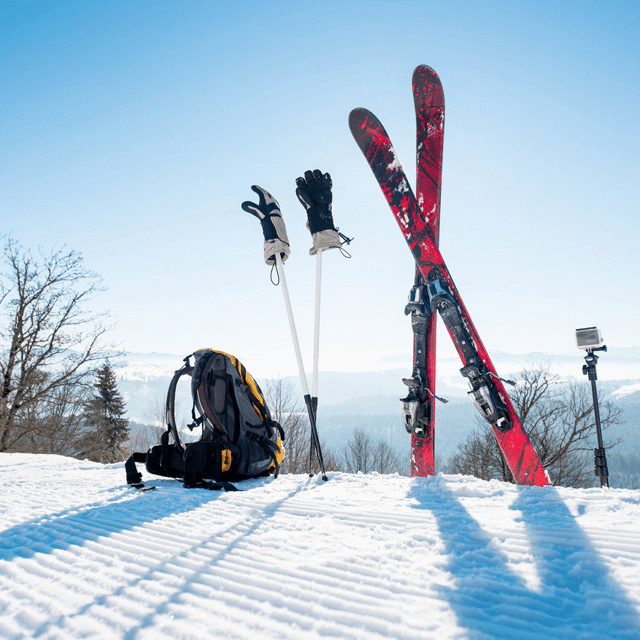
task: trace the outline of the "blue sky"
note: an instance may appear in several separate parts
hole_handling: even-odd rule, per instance
[[[295,196],[295,178],[313,167],[333,174],[334,210],[337,226],[354,239],[349,261],[333,250],[324,256],[320,368],[351,371],[410,366],[411,328],[403,310],[413,277],[412,257],[346,123],[353,107],[369,107],[386,126],[411,181],[415,173],[415,130],[410,74],[418,64],[429,64],[439,73],[445,89],[446,113],[441,231],[441,251],[487,348],[515,353],[572,351],[576,327],[599,325],[609,346],[638,346],[640,325],[640,100],[639,7],[637,3],[568,2],[343,1],[314,3],[216,2],[1,0],[0,5],[2,88],[0,229],[31,248],[66,245],[83,253],[87,267],[101,274],[108,289],[94,304],[113,313],[113,342],[130,351],[186,354],[205,345],[237,354],[258,375],[295,373],[295,363],[281,292],[270,283],[258,222],[239,208],[256,183],[271,191],[281,204],[293,249],[285,270],[306,365],[311,368],[315,266],[304,211]],[[438,349],[451,354],[448,337],[442,327]]]

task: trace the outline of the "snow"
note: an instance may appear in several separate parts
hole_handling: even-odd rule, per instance
[[[614,391],[612,394],[616,399],[620,399],[627,396],[631,395],[640,391],[640,382],[636,382],[631,384],[625,385]]]
[[[171,378],[178,367],[174,363],[173,367],[165,365],[139,362],[127,362],[125,365],[116,369],[116,373],[119,380],[125,380],[145,382],[159,378]],[[182,358],[176,357],[173,361],[179,363]]]
[[[123,464],[105,465],[55,456],[0,453],[0,638],[78,639],[95,638],[139,640],[215,638],[234,639],[442,639],[640,638],[640,492],[631,490],[572,489],[522,487],[452,475],[418,480],[397,476],[329,473],[329,482],[299,474],[239,483],[242,493],[184,489],[179,482],[149,476],[144,479],[158,490],[141,492],[126,487]]]

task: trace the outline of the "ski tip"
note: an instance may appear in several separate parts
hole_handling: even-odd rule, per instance
[[[365,108],[354,108],[349,115],[349,124],[350,128],[358,127],[362,125],[367,119],[373,115],[370,111]]]
[[[442,120],[444,115],[444,94],[441,81],[436,72],[431,68],[425,65],[420,65],[414,71],[412,79],[412,85],[416,114],[419,120],[424,117],[423,110],[442,108]]]
[[[382,124],[380,121],[372,112],[365,108],[354,108],[349,115],[349,127],[354,134],[358,131],[364,130],[367,125],[368,125],[382,132],[386,133]]]
[[[419,79],[423,81],[427,80],[428,81],[434,82],[439,84],[441,83],[438,75],[433,68],[427,65],[418,65],[415,69],[413,73],[413,78],[414,82]]]

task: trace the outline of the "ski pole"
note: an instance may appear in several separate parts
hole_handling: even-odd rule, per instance
[[[308,220],[308,227],[312,235],[313,246],[310,251],[311,255],[316,255],[315,319],[312,390],[312,401],[314,412],[317,418],[318,392],[319,345],[322,258],[323,251],[334,248],[342,249],[342,237],[347,244],[352,240],[340,234],[335,226],[332,211],[332,180],[329,173],[323,173],[319,169],[305,171],[304,176],[296,179],[296,195],[307,212]]]
[[[309,472],[312,476],[314,449],[321,469],[323,480],[327,480],[316,424],[314,407],[309,393],[290,301],[283,265],[290,253],[290,247],[285,224],[278,203],[268,191],[254,184],[251,189],[260,196],[258,204],[248,201],[242,202],[242,209],[257,217],[260,221],[264,235],[264,254],[265,262],[269,265],[275,265],[281,283],[292,337],[306,406],[309,416],[311,430],[310,447],[310,465]]]
[[[321,284],[322,254],[322,250],[317,251],[316,270],[315,309],[314,332],[313,370],[312,381],[312,393],[311,398],[314,415],[317,422],[318,400],[318,380],[319,346],[320,308]],[[309,455],[310,461],[310,468],[312,467],[313,453],[313,443],[311,443]]]
[[[309,475],[313,475],[311,466],[312,462],[311,458],[314,448],[316,453],[322,474],[322,479],[326,481],[327,479],[324,463],[319,441],[317,430],[315,412],[310,394],[308,389],[307,380],[304,368],[291,305],[281,256],[278,252],[276,255],[276,266],[281,284],[291,333],[305,401],[309,417],[311,428],[310,466]]]
[[[322,250],[318,250],[316,257],[316,278],[315,301],[314,343],[313,362],[312,395],[312,401],[315,414],[317,418],[318,392],[319,353],[320,314],[321,292]]]

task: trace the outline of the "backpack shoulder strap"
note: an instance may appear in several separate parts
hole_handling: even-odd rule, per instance
[[[192,379],[192,393],[195,408],[196,400],[198,408],[213,428],[226,437],[228,428],[222,423],[226,420],[227,386],[226,361],[224,353],[211,350],[202,350],[203,354],[198,358],[194,368]],[[212,387],[212,393],[210,397],[208,387],[210,383]],[[213,407],[210,406],[210,399],[213,403]],[[217,416],[222,417],[222,421]]]
[[[185,365],[180,369],[175,372],[168,389],[165,407],[165,417],[167,425],[167,430],[171,432],[178,449],[184,451],[184,444],[180,438],[177,427],[175,416],[175,397],[177,385],[180,378],[184,375],[188,375],[193,376],[194,372],[194,367],[190,366],[189,361],[193,353],[184,359]]]
[[[238,371],[243,382],[246,386],[246,390],[251,400],[254,409],[264,423],[268,423],[270,417],[268,414],[267,406],[259,387],[251,375],[247,372],[245,367],[238,361]]]

